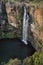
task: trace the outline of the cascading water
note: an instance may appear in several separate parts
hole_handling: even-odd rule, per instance
[[[22,40],[27,46],[28,42],[27,44],[27,39],[28,29],[28,25],[29,17],[26,11],[26,8],[24,6],[24,11],[23,22],[23,36]]]

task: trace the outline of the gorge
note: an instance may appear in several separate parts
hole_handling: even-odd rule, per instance
[[[43,6],[42,8],[38,6],[38,3],[37,5],[30,2],[21,2],[17,1],[16,3],[16,1],[12,2],[8,1],[4,1],[2,0],[0,4],[0,10],[1,8],[0,13],[0,62],[4,62],[5,60],[5,62],[10,61],[8,60],[12,58],[13,59],[17,58],[21,60],[23,60],[27,57],[31,57],[30,56],[32,57],[34,55],[35,51],[37,52],[38,50],[38,52],[43,50],[42,46],[43,48],[43,25],[42,27],[43,19]]]
[[[32,43],[28,41],[28,25],[29,19],[29,15],[27,14],[26,7],[24,5],[24,9],[23,22],[23,30],[22,39],[21,41],[19,37],[19,39],[15,38],[10,39],[12,38],[4,38],[0,39],[0,62],[6,62],[11,58],[20,58],[18,59],[22,60],[28,56],[32,56],[30,55],[34,54],[35,50],[36,52],[35,48],[30,44]],[[2,8],[2,13],[5,14],[6,14],[6,13],[5,6],[3,10]],[[5,20],[5,24],[6,22],[8,23],[9,22],[6,18]],[[4,30],[8,30],[10,28],[6,29]],[[4,6],[6,5],[1,5]],[[3,2],[2,4],[4,4]],[[8,31],[4,31],[6,32]],[[4,12],[3,13],[3,11],[4,11]],[[7,16],[8,15],[6,15],[6,16]],[[3,22],[3,21],[2,20],[2,22]],[[8,24],[6,24],[6,25],[7,25]],[[3,32],[3,31],[2,30],[2,32]],[[6,33],[6,34],[7,34],[8,33]]]

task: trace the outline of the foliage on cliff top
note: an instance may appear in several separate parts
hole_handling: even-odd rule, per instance
[[[39,2],[43,1],[43,0],[3,0],[5,1],[11,1],[12,2],[17,1],[22,2],[26,2],[30,1],[31,2],[35,2],[39,3]],[[1,2],[2,0],[0,0]]]
[[[43,0],[32,0],[30,1],[37,2],[38,3],[42,1]]]

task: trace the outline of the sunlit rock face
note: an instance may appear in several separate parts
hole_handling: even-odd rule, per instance
[[[41,9],[36,9],[34,13],[34,17],[36,21],[39,25],[42,25],[43,23],[43,8],[39,8]]]
[[[6,10],[8,18],[9,24],[17,28],[18,26],[17,20],[16,19],[16,15],[18,15],[18,10],[16,6],[15,8],[12,4],[12,7],[10,3],[6,3]]]
[[[33,25],[33,22],[31,25],[31,29],[34,34],[38,39],[43,41],[43,8],[37,8],[34,12],[34,16],[33,17],[35,21]]]

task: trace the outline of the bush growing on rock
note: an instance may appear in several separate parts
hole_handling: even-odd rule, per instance
[[[24,58],[23,65],[32,65],[33,64],[32,61],[32,57],[27,57],[25,60]]]
[[[37,2],[37,3],[43,0],[31,0],[29,1]]]
[[[16,59],[12,60],[14,59],[10,59],[8,63],[4,64],[7,65],[19,65],[20,63],[20,59],[19,61],[16,57]]]
[[[34,52],[36,53],[32,55],[34,56],[28,57],[23,61],[23,65],[43,65],[43,52]]]

